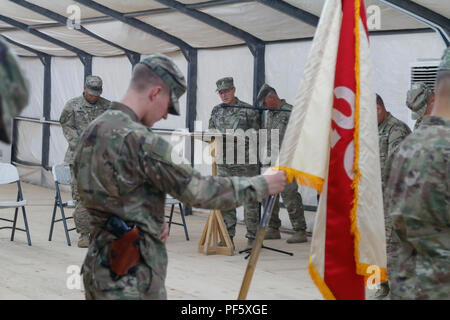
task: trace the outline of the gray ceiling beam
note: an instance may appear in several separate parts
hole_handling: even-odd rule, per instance
[[[247,43],[253,52],[253,47],[260,45],[264,45],[264,41],[243,30],[236,27],[215,17],[202,12],[191,8],[184,4],[180,2],[172,0],[155,0],[155,1],[167,6],[210,26],[235,37],[239,38]]]
[[[183,53],[187,60],[189,58],[189,50],[194,49],[189,44],[184,41],[157,28],[149,24],[143,22],[133,17],[128,17],[121,13],[91,0],[74,0],[77,2],[92,9],[107,15],[113,18],[129,25],[133,27],[172,44],[178,47]]]
[[[0,20],[5,22],[13,26],[29,33],[40,38],[56,45],[74,53],[80,56],[91,56],[90,54],[84,51],[59,40],[49,36],[37,30],[31,29],[30,30],[29,26],[18,21],[2,15],[0,15]]]
[[[255,0],[258,2],[271,8],[283,13],[310,25],[316,27],[319,21],[319,17],[316,16],[308,12],[281,0]]]
[[[407,0],[377,0],[380,2],[391,7],[400,11],[428,25],[440,34],[447,46],[450,46],[450,19],[447,18],[441,15],[436,12],[414,2]]]
[[[43,56],[47,56],[48,54],[25,45],[15,41],[6,36],[2,35],[1,36],[4,40],[8,42],[25,50],[35,54],[39,57]]]
[[[29,26],[11,18],[0,15],[0,20],[5,22],[13,26],[31,34],[44,40],[63,48],[76,54],[84,66],[84,75],[85,77],[91,74],[92,70],[92,55],[82,50],[72,46],[64,42],[47,35],[37,30],[31,29],[30,30]]]
[[[57,13],[47,9],[23,0],[10,0],[10,1],[27,9],[49,18],[58,22],[58,25],[63,25],[64,27],[67,23],[67,18]],[[96,39],[111,46],[123,51],[132,64],[135,61],[137,56],[140,56],[140,54],[131,50],[122,47],[116,44],[93,33],[85,28],[80,24],[79,28],[74,28],[74,30]]]

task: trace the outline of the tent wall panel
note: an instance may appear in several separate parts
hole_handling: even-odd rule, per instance
[[[44,77],[44,67],[42,63],[39,58],[25,58],[21,57],[21,66],[24,72],[29,84],[30,88],[30,94],[29,103],[27,107],[22,111],[20,115],[26,117],[38,118],[39,120],[43,114],[43,99]]]
[[[101,77],[103,82],[103,88],[102,97],[103,97],[111,101],[117,101],[121,99],[127,89],[129,81],[131,78],[132,67],[127,57],[123,56],[118,57],[109,57],[105,58],[101,57],[93,57],[92,74]]]
[[[51,120],[58,120],[66,102],[70,99],[81,95],[83,90],[84,80],[84,66],[78,58],[73,58],[54,57],[52,60],[51,76],[52,80],[51,116]]]
[[[49,161],[49,167],[64,162],[64,159],[68,144],[63,134],[61,126],[57,125],[51,125],[50,128]]]
[[[39,164],[41,163],[42,145],[42,125],[39,123],[30,122],[26,121],[17,121],[17,130],[18,134],[17,141],[17,158],[23,161]]]

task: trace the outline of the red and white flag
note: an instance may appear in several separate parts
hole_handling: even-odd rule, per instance
[[[372,84],[368,32],[366,22],[364,0],[327,0],[324,6],[305,70],[304,78],[299,90],[280,154],[279,167],[287,172],[289,179],[295,178],[298,183],[314,188],[321,194],[314,228],[308,269],[313,280],[326,299],[365,299],[365,284],[386,281],[386,248],[383,211],[375,93]]]

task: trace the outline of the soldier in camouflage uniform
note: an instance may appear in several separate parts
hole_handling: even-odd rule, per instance
[[[279,98],[274,88],[264,83],[259,92],[257,98],[259,105],[265,108],[273,109],[275,111],[264,111],[263,118],[263,128],[267,130],[267,152],[264,154],[271,159],[271,165],[273,165],[279,153],[280,147],[283,140],[291,112],[292,106],[283,99]],[[302,198],[298,190],[298,186],[295,180],[287,185],[285,189],[281,194],[287,209],[291,223],[295,232],[293,236],[287,239],[287,243],[300,243],[307,242],[306,231],[306,224],[303,207]],[[279,199],[274,205],[271,218],[269,222],[269,226],[264,239],[280,239],[281,237],[279,229],[281,225],[279,217]],[[278,141],[272,141],[272,131],[278,131]],[[278,110],[287,110],[285,111],[276,111]]]
[[[283,189],[287,180],[284,172],[248,178],[238,177],[202,177],[185,159],[181,159],[168,142],[151,131],[150,127],[159,120],[167,117],[168,113],[179,115],[179,99],[186,89],[185,79],[176,65],[164,55],[156,54],[144,59],[135,66],[130,85],[121,101],[112,103],[111,108],[89,125],[81,138],[74,155],[74,171],[78,184],[81,200],[89,212],[94,232],[82,269],[86,299],[166,299],[165,281],[167,266],[167,254],[164,242],[168,234],[168,226],[164,218],[165,197],[167,193],[190,206],[213,209],[230,209],[249,201],[258,201]],[[112,216],[119,217],[130,226],[136,225],[140,230],[139,249],[141,257],[134,270],[117,279],[112,277],[107,257],[109,248],[116,237],[104,228],[105,222]]]
[[[255,139],[246,139],[245,144],[245,153],[239,152],[238,143],[231,143],[224,138],[224,142],[225,148],[219,148],[216,158],[218,176],[240,176],[249,177],[258,175],[257,152],[257,136],[259,128],[259,112],[256,110],[241,108],[237,107],[252,107],[251,105],[240,100],[235,95],[235,91],[234,82],[232,77],[227,77],[218,80],[216,83],[218,92],[223,103],[215,106],[212,111],[209,121],[209,129],[218,131],[222,133],[226,133],[238,135],[244,132],[253,132]],[[248,238],[248,246],[251,247],[256,236],[259,210],[259,202],[251,201],[244,204],[244,218],[247,229],[246,238]],[[221,212],[229,234],[232,240],[235,235],[235,228],[237,221],[235,208],[230,210],[224,210]],[[246,159],[242,159],[244,155]]]
[[[97,118],[100,115],[109,107],[110,101],[101,97],[102,89],[102,81],[100,77],[96,76],[87,76],[85,82],[84,91],[82,95],[72,99],[67,102],[60,116],[60,121],[64,135],[69,144],[65,156],[64,161],[69,164],[71,172],[71,178],[72,196],[76,203],[76,207],[73,214],[75,224],[77,231],[80,235],[78,243],[78,247],[87,248],[89,244],[89,237],[90,229],[87,211],[80,202],[77,186],[73,172],[73,153],[81,135],[90,122]]]
[[[391,299],[450,299],[450,138],[450,49],[447,48],[437,74],[435,90],[435,102],[430,116],[424,116],[422,123],[416,130],[403,141],[398,150],[389,163],[389,177],[384,195],[385,203],[385,208],[393,222],[392,238],[395,243],[396,254],[394,259],[388,260],[388,274],[391,291]]]
[[[404,123],[393,116],[386,110],[384,103],[381,97],[377,94],[376,96],[379,138],[380,161],[382,184],[382,188],[384,191],[387,178],[386,164],[389,159],[396,151],[399,145],[411,132],[410,128]],[[391,245],[391,220],[385,211],[385,223],[386,241],[387,255],[388,261],[393,253],[393,249]],[[388,282],[382,282],[380,288],[375,295],[377,299],[384,299],[389,293],[389,287]]]
[[[411,88],[407,93],[406,105],[412,112],[412,119],[417,121],[414,126],[414,131],[419,126],[421,122],[424,115],[430,115],[434,101],[434,93],[432,89],[427,86],[424,82],[418,82],[413,84]]]
[[[408,134],[409,135],[411,132],[410,128],[403,122],[396,118],[386,110],[382,97],[377,94],[377,106],[378,128],[379,138],[380,160],[382,179],[382,186],[384,191],[386,176],[385,165],[388,160],[395,152],[398,146]]]
[[[7,143],[11,143],[11,139],[12,131],[11,127],[13,118],[20,114],[20,113],[28,103],[29,93],[28,84],[24,77],[18,61],[15,55],[10,50],[6,44],[0,39],[0,141]]]

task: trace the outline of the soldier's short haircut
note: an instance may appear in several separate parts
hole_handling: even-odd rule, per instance
[[[380,95],[378,94],[376,94],[376,103],[384,108],[385,108],[384,102]]]
[[[141,92],[155,86],[161,86],[165,92],[170,92],[169,86],[165,83],[162,78],[150,69],[150,68],[143,64],[137,64],[133,70],[130,86],[132,88],[137,92]]]

